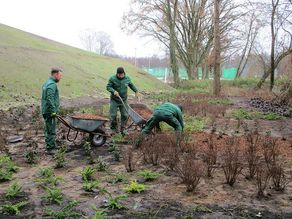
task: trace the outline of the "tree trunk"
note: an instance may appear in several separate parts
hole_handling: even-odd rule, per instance
[[[213,93],[215,96],[219,96],[220,94],[221,87],[220,86],[220,50],[221,52],[220,43],[220,36],[219,17],[219,1],[221,0],[214,0],[214,52],[215,50],[214,57],[214,70],[213,89]]]
[[[176,45],[175,26],[175,22],[177,7],[177,0],[174,2],[173,15],[172,14],[171,6],[170,4],[170,0],[168,0],[167,3],[167,14],[169,25],[170,39],[169,43],[170,57],[170,65],[174,80],[174,83],[175,87],[179,87],[180,85],[179,70],[177,62],[176,51]]]
[[[276,39],[275,34],[274,23],[275,11],[277,7],[278,0],[274,6],[274,2],[272,1],[273,6],[271,18],[271,36],[272,38],[271,47],[270,62],[271,60],[270,67],[271,70],[270,75],[270,91],[272,91],[274,84],[275,65],[275,41]]]
[[[193,65],[189,63],[188,63],[186,67],[188,78],[188,80],[193,80],[194,79],[194,75],[193,71],[194,73]]]

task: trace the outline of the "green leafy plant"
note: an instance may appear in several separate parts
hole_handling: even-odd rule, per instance
[[[135,179],[135,181],[131,181],[129,185],[125,188],[124,189],[126,192],[131,193],[140,193],[144,191],[145,191],[145,185],[143,184],[138,183]]]
[[[208,100],[209,105],[210,104],[219,105],[233,105],[233,102],[228,99],[212,99]]]
[[[5,196],[7,198],[13,198],[19,196],[21,192],[22,193],[23,192],[22,187],[18,182],[15,182],[11,184],[7,190]]]
[[[239,120],[242,119],[254,120],[255,119],[273,120],[277,120],[282,118],[282,117],[274,113],[270,112],[263,112],[251,111],[243,109],[236,109],[231,112],[231,117],[232,117]]]
[[[140,171],[139,174],[141,176],[147,181],[152,181],[158,178],[160,175],[159,173],[153,172],[149,170],[143,170],[145,171]]]
[[[92,210],[93,209],[95,213],[93,217],[90,219],[105,219],[106,217],[106,215],[107,209],[102,209],[95,207],[97,206],[92,206]]]
[[[109,191],[105,190],[104,191],[107,195],[108,193],[108,202],[105,207],[112,209],[123,209],[126,207],[124,206],[123,206],[120,202],[128,197],[125,195],[121,195],[114,197],[112,195]]]
[[[46,191],[47,193],[45,197],[44,198],[48,201],[52,203],[62,204],[63,200],[63,196],[61,190],[57,188],[53,187],[55,188],[48,188],[47,186]]]
[[[61,168],[65,166],[66,164],[65,156],[66,150],[66,146],[64,145],[62,145],[54,156],[55,166],[55,168]]]
[[[97,181],[85,181],[83,184],[83,189],[88,192],[92,192],[94,188],[95,189],[99,187],[99,182]]]
[[[1,155],[0,158],[0,182],[3,181],[8,181],[12,179],[12,174],[17,171],[18,167],[14,165],[9,156],[5,155]]]
[[[99,156],[97,162],[96,167],[97,171],[102,171],[100,172],[105,171],[107,170],[107,163],[100,157]]]
[[[82,179],[85,181],[90,181],[92,179],[92,175],[93,175],[95,171],[91,166],[87,166],[81,171]]]
[[[202,132],[207,125],[208,121],[208,119],[207,118],[203,118],[190,116],[184,116],[185,126],[184,130],[187,132]]]
[[[28,202],[26,201],[22,201],[15,204],[11,204],[13,203],[6,204],[0,207],[1,211],[1,212],[9,214],[14,214],[12,215],[18,214],[20,213],[22,208],[28,204]]]
[[[79,202],[74,200],[63,207],[59,210],[48,208],[45,209],[45,213],[49,216],[54,219],[59,219],[76,218],[80,218],[82,215],[77,211],[73,209],[78,205]]]
[[[39,173],[40,177],[44,178],[48,178],[53,176],[54,174],[53,169],[51,168],[41,168],[39,171]]]
[[[55,175],[52,168],[41,168],[39,171],[39,177],[35,180],[38,182],[45,185],[52,185],[56,186],[60,181],[63,181],[63,177],[59,176],[55,176]]]
[[[124,136],[120,133],[116,134],[111,137],[112,142],[115,143],[122,143],[126,140],[124,140]]]
[[[122,182],[126,181],[126,179],[124,175],[122,174],[116,174],[114,177],[113,182],[115,183]]]
[[[12,179],[12,175],[13,173],[6,170],[7,169],[2,170],[4,169],[0,169],[0,182],[6,181],[10,181]]]
[[[113,151],[117,150],[118,147],[117,144],[113,143],[112,142],[109,146],[108,150],[109,152],[113,152]]]

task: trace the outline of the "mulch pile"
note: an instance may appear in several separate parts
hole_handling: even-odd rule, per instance
[[[149,120],[152,115],[153,112],[145,105],[143,104],[130,104],[130,107],[136,112],[143,118],[146,120]]]
[[[72,118],[79,119],[94,120],[108,120],[108,119],[98,115],[94,114],[75,114],[71,116]]]

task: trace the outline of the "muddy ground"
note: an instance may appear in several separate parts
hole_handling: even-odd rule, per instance
[[[102,192],[102,188],[106,188],[114,197],[125,194],[124,188],[132,179],[146,184],[146,191],[139,194],[127,194],[127,198],[121,202],[125,209],[108,210],[106,218],[292,218],[292,182],[289,183],[283,192],[275,191],[271,185],[267,188],[265,197],[260,199],[256,198],[256,180],[247,180],[244,174],[245,169],[233,187],[226,184],[222,168],[218,165],[212,178],[203,177],[195,192],[186,192],[186,188],[174,171],[170,171],[162,162],[157,165],[145,164],[142,159],[140,149],[134,150],[135,170],[127,173],[123,160],[124,152],[133,146],[126,141],[116,142],[121,152],[121,161],[116,161],[112,153],[108,150],[111,143],[110,139],[101,147],[92,148],[94,158],[101,157],[107,164],[108,170],[103,172],[97,171],[93,177],[100,182],[100,187],[92,192],[85,192],[82,188],[81,170],[89,163],[82,144],[83,136],[79,136],[75,145],[63,139],[67,128],[59,124],[58,140],[67,147],[66,158],[67,163],[65,167],[53,170],[55,174],[64,178],[56,187],[61,188],[65,204],[72,200],[78,200],[80,204],[75,208],[83,215],[79,218],[91,218],[94,214],[93,205],[100,209],[108,203],[109,197],[106,193]],[[28,200],[29,204],[17,215],[12,216],[0,213],[0,218],[50,218],[45,213],[45,208],[60,209],[59,205],[47,203],[43,198],[45,191],[36,180],[40,168],[55,166],[53,156],[45,153],[44,146],[44,138],[42,130],[42,119],[34,115],[35,106],[12,109],[8,112],[1,112],[1,134],[6,137],[15,135],[24,136],[24,140],[16,143],[6,143],[5,148],[0,148],[2,152],[7,151],[19,169],[13,176],[13,181],[17,181],[23,186],[24,194],[12,203],[21,200]],[[268,129],[277,141],[282,157],[285,161],[286,169],[292,168],[292,121],[290,117],[275,121],[262,120],[256,121],[260,132],[263,136]],[[75,112],[80,108],[93,105],[98,108],[108,103],[108,99],[98,100],[87,97],[83,103],[82,98],[75,102],[69,101],[63,104],[63,108],[73,108]],[[225,130],[223,138],[218,138],[218,144],[223,145],[220,141],[234,131],[238,121],[219,115],[216,121],[216,137],[228,122],[228,130]],[[38,160],[36,164],[27,164],[24,155],[31,141],[35,141],[37,145]],[[203,132],[193,133],[192,137],[198,147],[204,144],[209,135],[211,128],[211,123]],[[146,169],[155,171],[161,174],[159,178],[151,182],[145,182],[138,172]],[[227,111],[233,108],[249,107],[246,103],[248,98],[233,97],[228,98],[235,104],[227,107]],[[11,182],[0,182],[0,192],[1,196],[0,206],[7,202],[4,196],[6,190]],[[118,173],[126,179],[122,182],[115,182],[115,177]],[[252,129],[255,125],[253,120],[245,120]]]

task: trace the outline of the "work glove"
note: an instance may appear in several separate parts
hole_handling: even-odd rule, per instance
[[[136,97],[139,98],[141,97],[141,94],[137,91],[135,94]]]
[[[114,91],[114,95],[118,97],[119,96],[120,96],[118,92],[116,91]]]
[[[56,117],[57,114],[55,112],[51,114],[51,117]]]
[[[141,102],[141,94],[137,91],[135,94],[135,95],[139,102],[140,100]]]

